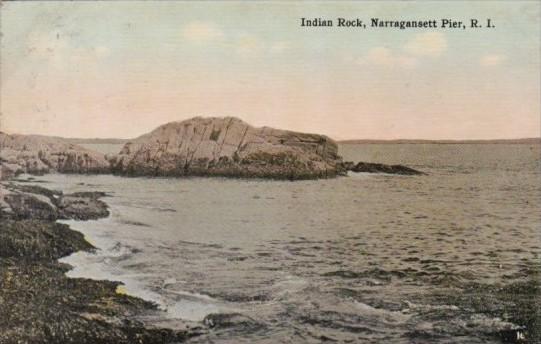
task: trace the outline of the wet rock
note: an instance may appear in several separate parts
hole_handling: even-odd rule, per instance
[[[20,166],[16,164],[11,164],[0,159],[0,181],[2,180],[6,180],[11,179],[15,177],[24,172],[24,171],[21,166]]]
[[[0,227],[0,257],[5,258],[15,258],[22,257],[35,260],[41,259],[54,260],[70,254],[79,250],[89,250],[93,248],[89,243],[84,240],[84,236],[80,233],[72,230],[66,225],[48,221],[28,220],[17,221],[5,219]]]
[[[139,299],[115,293],[117,282],[67,278],[64,274],[67,269],[65,265],[46,260],[3,258],[0,262],[0,332],[0,344],[21,343],[78,343],[107,343],[114,344],[151,343],[155,344],[183,342],[191,335],[189,331],[175,331],[167,329],[147,328],[141,323],[135,320],[136,315],[152,311],[155,305]]]
[[[474,338],[486,338],[486,342],[500,341],[504,343],[541,343],[541,287],[540,283],[541,271],[539,262],[526,262],[527,269],[514,275],[512,282],[504,284],[493,284],[474,282],[467,279],[459,285],[448,288],[435,287],[432,295],[424,295],[422,302],[427,305],[406,303],[409,308],[415,308],[416,313],[423,312],[423,318],[436,325],[434,331],[440,334],[444,333],[455,335],[459,334],[470,336]]]
[[[528,343],[528,332],[522,329],[507,329],[499,332],[498,335],[502,340],[503,342],[508,343]]]
[[[0,132],[0,152],[1,178],[5,180],[11,178],[12,176],[22,172],[33,174],[42,174],[51,172],[74,173],[103,173],[109,171],[109,164],[104,155],[87,149],[77,145],[69,143],[62,139],[50,137],[31,135],[10,135]]]
[[[168,123],[126,144],[119,154],[111,159],[112,168],[115,173],[126,175],[172,176],[212,176],[269,178],[284,179],[308,179],[332,177],[344,173],[338,153],[337,144],[326,136],[293,132],[265,127],[255,128],[234,117],[218,118],[207,118],[197,117],[185,121]]]
[[[231,327],[247,329],[252,329],[261,327],[262,325],[250,318],[244,315],[237,313],[214,313],[206,316],[203,321],[205,325],[211,328],[229,328]]]
[[[350,171],[355,167],[355,163],[350,161],[344,161],[343,163],[342,161],[342,166],[346,171]]]
[[[540,282],[541,273],[538,268],[530,272],[526,280],[520,280],[505,286],[500,286],[471,283],[458,295],[452,295],[453,302],[459,304],[461,308],[468,308],[490,317],[502,319],[516,325],[514,328],[505,328],[492,335],[502,338],[505,342],[512,343],[541,343],[541,287]]]
[[[108,216],[109,212],[105,203],[99,199],[106,194],[99,192],[91,192],[67,194],[65,195],[58,191],[54,191],[38,186],[10,184],[5,185],[0,185],[0,207],[0,217],[9,217],[19,219],[39,219],[43,220],[74,219],[81,220],[96,219]]]
[[[93,249],[81,233],[71,230],[68,226],[51,221],[58,216],[67,216],[67,209],[83,198],[85,203],[97,201],[104,193],[81,193],[64,196],[59,192],[33,186],[0,185],[1,216],[0,227],[0,344],[29,343],[76,344],[131,344],[135,343],[150,344],[179,343],[195,335],[199,335],[201,331],[167,329],[148,327],[136,320],[138,316],[157,312],[156,305],[140,299],[116,293],[119,282],[67,278],[65,274],[71,267],[56,260],[77,251]],[[71,209],[71,216],[89,217],[98,216],[96,212],[77,206],[75,211]]]
[[[59,218],[59,214],[57,208],[50,201],[47,197],[36,195],[32,195],[24,193],[12,193],[5,195],[4,202],[9,206],[9,210],[5,210],[7,213],[12,214],[17,218],[26,219],[30,219],[55,220]]]
[[[354,172],[375,173],[383,173],[405,175],[426,175],[426,173],[401,165],[389,165],[377,163],[358,162],[357,164],[350,162],[344,162],[342,166],[346,170]]]
[[[27,185],[13,184],[9,183],[11,184],[7,184],[7,188],[8,188],[13,191],[18,191],[26,193],[41,195],[45,196],[50,199],[54,199],[55,197],[59,196],[63,193],[61,192],[56,190],[52,190],[36,185]]]
[[[250,293],[242,293],[228,292],[226,293],[208,293],[208,295],[212,297],[230,302],[242,303],[251,302],[260,302],[269,301],[272,297],[269,295],[258,293],[254,294]],[[231,259],[234,261],[241,261],[245,259],[243,259]]]
[[[58,208],[63,218],[72,219],[83,220],[96,219],[109,216],[109,212],[105,203],[99,200],[101,193],[94,194],[70,194],[60,197],[56,202]]]

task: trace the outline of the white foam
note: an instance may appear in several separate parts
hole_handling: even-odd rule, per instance
[[[170,293],[182,296],[188,298],[186,299],[199,300],[203,300],[211,302],[217,302],[217,300],[216,300],[211,297],[207,295],[197,293],[193,293],[184,291],[181,291],[167,290],[167,293]]]
[[[201,321],[208,315],[212,313],[218,313],[221,309],[217,305],[209,303],[205,303],[186,299],[177,302],[170,306],[168,306],[166,310],[168,317],[178,319],[193,321]]]
[[[84,234],[87,240],[98,249],[94,252],[76,252],[69,256],[61,259],[62,262],[69,264],[74,268],[65,274],[73,278],[88,278],[98,280],[108,280],[121,282],[125,293],[154,303],[165,312],[164,317],[171,319],[179,319],[191,321],[202,321],[206,315],[220,311],[223,307],[219,306],[217,301],[206,295],[175,290],[164,290],[163,294],[154,291],[144,282],[149,280],[150,275],[142,273],[129,273],[123,270],[121,266],[112,264],[112,259],[133,253],[130,247],[108,237],[106,228],[121,225],[110,215],[107,219],[85,221],[65,220],[59,221]],[[176,278],[167,278],[162,285],[172,285],[177,283]]]
[[[416,304],[412,302],[405,300],[405,304],[411,309],[435,310],[447,310],[458,311],[460,308],[454,305],[440,305],[420,304]]]
[[[361,178],[366,179],[364,178],[369,178],[374,176],[374,173],[363,172],[359,172],[347,171],[347,175],[348,177]]]
[[[99,280],[107,280],[118,281],[124,284],[123,290],[126,294],[146,300],[157,304],[159,308],[165,312],[164,317],[174,319],[179,319],[191,321],[202,321],[206,315],[218,312],[226,307],[220,306],[216,300],[206,295],[182,291],[166,290],[163,294],[175,294],[175,300],[170,297],[151,290],[144,282],[146,274],[125,274],[121,271],[112,271],[104,264],[108,259],[95,254],[84,252],[77,252],[61,260],[75,267],[65,275],[74,278],[89,278]]]
[[[281,297],[286,296],[290,294],[298,293],[305,289],[309,284],[306,280],[297,276],[287,275],[284,279],[274,284],[273,289],[275,290],[274,293],[277,297]]]
[[[376,308],[364,303],[358,301],[354,301],[355,306],[361,311],[363,315],[367,315],[372,317],[376,317],[387,322],[398,323],[403,323],[411,318],[411,314],[405,314],[399,311],[392,311],[380,308]]]

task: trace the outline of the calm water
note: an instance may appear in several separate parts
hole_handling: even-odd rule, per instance
[[[332,180],[291,182],[194,178],[186,179],[153,179],[106,176],[67,176],[51,175],[40,178],[49,182],[47,186],[67,192],[89,190],[107,191],[112,197],[105,198],[113,214],[108,218],[96,221],[68,222],[101,249],[94,254],[78,253],[64,260],[75,266],[69,276],[125,281],[127,292],[157,302],[165,311],[165,319],[146,319],[174,326],[178,319],[201,321],[210,313],[224,314],[231,324],[224,324],[214,319],[215,328],[207,335],[193,339],[193,343],[316,343],[326,341],[373,343],[501,343],[498,333],[511,333],[510,338],[525,336],[531,342],[539,341],[541,329],[539,278],[541,246],[541,182],[539,145],[428,145],[347,145],[340,148],[346,160],[405,164],[428,172],[428,176],[401,176],[356,174]]]

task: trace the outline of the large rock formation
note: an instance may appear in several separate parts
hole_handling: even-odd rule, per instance
[[[239,119],[231,117],[221,118],[205,118],[197,117],[180,122],[174,122],[163,125],[151,132],[125,144],[120,153],[111,160],[113,172],[126,175],[179,176],[214,176],[253,177],[287,179],[307,179],[333,177],[344,173],[336,142],[326,136],[293,132],[265,127],[255,128]]]
[[[41,174],[51,172],[74,173],[100,173],[109,171],[109,164],[103,154],[89,150],[77,145],[65,142],[61,139],[41,136],[27,135],[10,135],[0,132],[0,179],[6,179],[10,178],[15,174],[24,172],[34,174]]]

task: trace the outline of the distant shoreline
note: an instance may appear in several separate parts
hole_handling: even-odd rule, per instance
[[[522,139],[500,139],[478,140],[429,140],[407,139],[385,140],[363,139],[341,140],[336,140],[337,143],[342,144],[541,144],[541,138],[524,138]],[[85,138],[60,138],[67,142],[75,144],[124,144],[130,141],[130,139],[102,138],[87,139]]]
[[[59,138],[69,143],[76,144],[124,144],[130,141],[130,139],[105,138]]]
[[[541,144],[541,138],[525,138],[521,139],[503,139],[481,140],[419,140],[411,139],[383,140],[372,140],[368,139],[364,140],[338,140],[337,143],[342,144]]]

